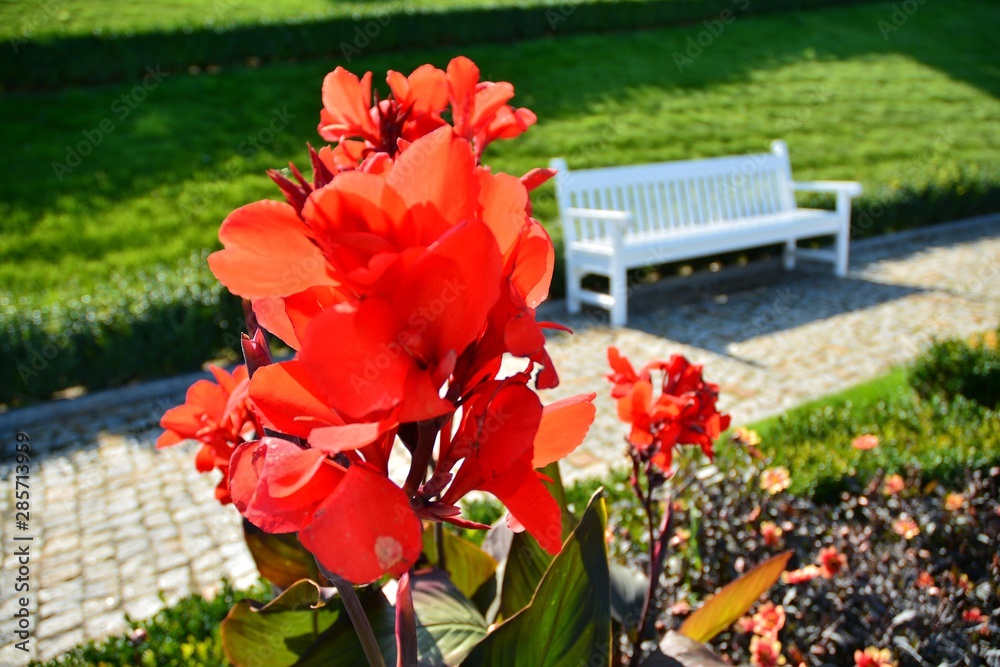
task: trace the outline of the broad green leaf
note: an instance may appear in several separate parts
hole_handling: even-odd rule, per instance
[[[233,664],[239,667],[326,667],[335,666],[352,667],[367,663],[353,626],[339,598],[334,591],[307,580],[298,582],[265,606],[241,600],[230,612],[221,627],[223,648]],[[457,665],[486,634],[487,624],[473,604],[454,587],[446,574],[438,570],[427,570],[410,577],[413,605],[417,618],[418,664],[424,666]],[[395,611],[380,589],[368,587],[357,591],[386,663],[391,665],[396,663]]]
[[[411,578],[411,586],[413,605],[417,618],[417,628],[419,664],[431,666],[446,665],[459,665],[469,652],[485,637],[487,629],[486,621],[470,600],[460,592],[443,571],[435,569],[415,573]]]
[[[504,566],[499,611],[499,618],[509,618],[527,606],[530,602],[539,584],[554,557],[546,551],[526,532],[513,534],[507,559]]]
[[[680,633],[697,642],[707,642],[713,638],[747,612],[752,606],[779,578],[792,554],[790,550],[767,560],[723,588],[694,613],[687,618],[680,628]]]
[[[612,616],[630,635],[637,631],[641,615],[642,606],[649,587],[649,579],[647,575],[613,561],[610,565],[611,605]]]
[[[245,540],[259,572],[263,577],[282,590],[286,589],[298,581],[305,579],[316,578],[316,569],[312,555],[301,546],[295,534],[270,534],[266,533],[244,519],[243,524]]]
[[[232,664],[243,667],[253,667],[264,664],[270,667],[289,667],[304,664],[301,658],[312,655],[319,645],[339,652],[343,655],[343,665],[363,664],[364,657],[354,635],[354,630],[339,598],[309,579],[296,583],[265,606],[242,600],[232,608],[221,626],[221,638],[223,647]],[[362,591],[362,602],[368,615],[373,621],[381,616],[383,627],[386,609],[391,616],[391,609],[380,590],[366,589]]]
[[[519,613],[502,623],[475,648],[463,665],[470,667],[484,665],[497,666],[575,667],[581,665],[606,665],[610,663],[611,639],[610,583],[605,535],[607,513],[602,490],[590,502],[579,524],[545,573],[530,604]]]
[[[451,581],[462,594],[469,598],[473,598],[484,584],[495,579],[497,564],[495,559],[476,545],[446,530],[443,541],[445,554],[445,569],[451,577]],[[423,544],[424,554],[432,564],[438,565],[439,561],[433,532],[433,526],[429,525],[425,530],[423,536]],[[493,586],[495,593],[495,582]]]

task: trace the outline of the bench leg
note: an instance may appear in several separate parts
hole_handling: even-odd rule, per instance
[[[791,239],[786,242],[783,254],[783,258],[784,268],[787,270],[791,270],[795,268],[796,262],[796,257],[797,243],[796,239]]]
[[[846,277],[848,273],[850,229],[847,225],[844,230],[837,234],[835,245],[835,275],[838,277]]]
[[[626,325],[627,321],[627,301],[628,295],[627,276],[627,272],[625,268],[615,269],[610,279],[610,293],[614,300],[610,315],[610,322],[613,327],[621,327]]]
[[[569,257],[567,256],[565,265],[566,285],[566,301],[567,311],[571,314],[577,314],[581,312],[581,302],[579,298],[581,276],[579,272],[572,264]]]

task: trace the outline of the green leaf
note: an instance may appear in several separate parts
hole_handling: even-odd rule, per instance
[[[792,554],[792,551],[786,551],[767,560],[723,588],[694,613],[687,618],[680,628],[680,633],[697,642],[707,642],[713,638],[747,612],[759,598],[764,593],[778,580]]]
[[[294,584],[265,606],[243,600],[238,602],[223,621],[221,627],[221,637],[223,648],[233,665],[246,667],[266,664],[272,667],[288,667],[305,664],[301,659],[314,653],[320,645],[326,650],[339,650],[343,656],[341,665],[364,664],[364,655],[354,635],[353,627],[340,600],[328,590],[309,580],[303,580]],[[362,602],[370,618],[384,616],[387,609],[390,615],[391,609],[380,590],[368,588],[364,591]]]
[[[304,579],[317,578],[315,563],[312,555],[302,547],[295,534],[268,534],[244,519],[243,524],[245,540],[259,572],[263,577],[282,590],[289,588],[296,582]]]
[[[459,665],[472,649],[486,636],[487,626],[486,621],[470,600],[462,594],[443,571],[435,569],[413,574],[411,578],[412,599],[417,618],[418,653],[421,665]]]
[[[499,611],[499,618],[509,618],[526,607],[530,602],[547,569],[553,560],[553,556],[546,551],[526,532],[513,534],[509,551],[503,570]],[[504,524],[501,530],[508,530]]]
[[[499,666],[572,666],[610,663],[611,639],[610,583],[605,533],[607,513],[602,490],[590,502],[579,524],[549,567],[529,605],[523,610],[497,627],[476,647],[463,664],[469,667],[484,665]]]
[[[446,530],[443,538],[445,557],[445,569],[451,577],[451,581],[462,594],[472,599],[483,586],[491,583],[495,594],[495,577],[498,561],[474,544]],[[432,525],[428,525],[423,534],[423,552],[432,564],[438,565],[439,563]]]
[[[238,667],[265,665],[269,667],[351,667],[367,663],[353,626],[339,598],[332,589],[321,587],[313,581],[304,580],[296,583],[264,607],[244,600],[236,604],[223,622],[221,630],[223,647],[231,662]],[[468,653],[486,634],[487,624],[477,609],[452,583],[443,571],[430,569],[411,576],[412,601],[417,620],[418,664],[422,666],[459,665]],[[396,663],[395,616],[394,609],[379,588],[367,587],[359,590],[359,596],[387,665]]]

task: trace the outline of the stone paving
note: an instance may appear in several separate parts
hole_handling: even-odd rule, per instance
[[[583,392],[598,392],[598,418],[585,444],[562,464],[567,479],[603,474],[623,461],[623,426],[617,422],[604,379],[606,346],[614,344],[638,363],[679,352],[706,366],[706,377],[722,385],[722,405],[739,425],[876,376],[913,356],[935,336],[968,335],[1000,323],[1000,217],[995,216],[854,243],[850,277],[834,279],[828,265],[804,263],[788,274],[771,261],[637,288],[630,299],[630,327],[610,330],[601,311],[568,318],[559,302],[547,306],[542,315],[573,327],[576,335],[555,335],[548,345],[563,381],[545,400]],[[192,445],[156,452],[157,421],[164,410],[180,402],[192,377],[119,390],[0,415],[0,478],[0,542],[3,546],[3,578],[0,584],[0,665],[19,665],[31,658],[51,658],[86,639],[102,637],[126,628],[125,616],[142,619],[191,590],[211,594],[225,575],[241,586],[256,580],[256,570],[243,543],[239,516],[232,507],[220,507],[213,497],[214,477],[194,471]],[[15,534],[32,537],[30,544],[32,649],[27,655],[13,648],[14,614],[17,609]],[[13,447],[18,430],[32,438],[30,530],[15,531]]]

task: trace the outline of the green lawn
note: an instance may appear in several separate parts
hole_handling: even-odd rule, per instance
[[[260,0],[174,0],[170,2],[157,2],[154,11],[148,4],[119,0],[6,0],[0,7],[0,39],[17,39],[42,40],[69,35],[106,34],[124,34],[183,29],[215,28],[274,22],[306,22],[339,17],[372,16],[421,11],[446,11],[463,8],[538,6],[539,0],[285,0],[279,2]],[[569,0],[573,4],[595,0]]]
[[[496,169],[519,173],[564,154],[572,167],[643,162],[765,150],[771,138],[783,137],[789,144],[796,177],[859,179],[878,202],[937,178],[946,185],[971,172],[995,188],[1000,187],[1000,71],[993,26],[1000,24],[1000,6],[983,0],[927,4],[886,42],[876,24],[892,15],[891,3],[738,19],[681,73],[671,58],[701,26],[599,36],[574,36],[465,50],[491,79],[515,82],[518,102],[537,111],[540,124],[521,139],[494,147],[487,158]],[[7,158],[9,176],[0,185],[0,289],[34,304],[87,293],[114,272],[128,273],[186,257],[198,249],[215,246],[218,225],[230,210],[249,201],[278,195],[262,171],[295,160],[304,165],[304,142],[315,142],[321,77],[338,63],[331,61],[226,69],[214,74],[171,74],[135,102],[131,86],[121,85],[59,92],[6,94],[0,107],[0,153]],[[454,53],[441,50],[354,59],[352,70],[411,69],[427,60],[443,66]],[[89,135],[92,153],[59,180],[56,166]],[[550,191],[542,191],[536,212],[549,224],[556,213]],[[269,142],[259,133],[271,123],[278,130]]]

